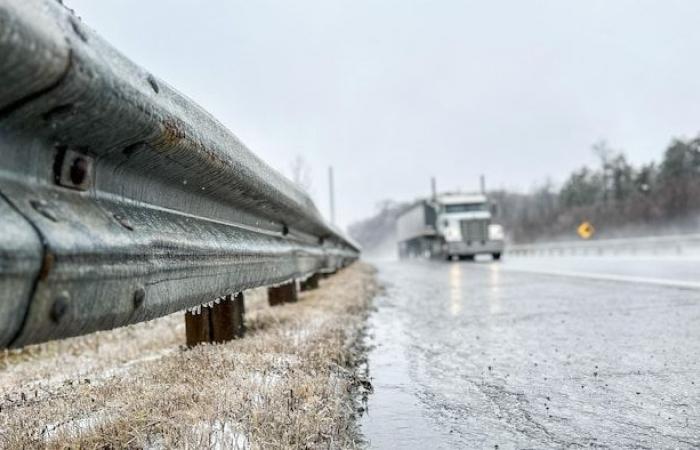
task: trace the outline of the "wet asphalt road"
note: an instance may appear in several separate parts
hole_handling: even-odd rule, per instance
[[[372,448],[554,448],[577,447],[618,448],[700,448],[700,261],[692,259],[549,259],[511,259],[502,263],[417,261],[376,263],[386,291],[376,302],[377,310],[370,319],[370,342],[376,347],[370,352],[369,368],[375,390],[361,427]]]

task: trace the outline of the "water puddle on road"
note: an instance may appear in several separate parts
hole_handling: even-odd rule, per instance
[[[369,328],[371,335],[367,338],[369,350],[369,373],[374,390],[368,399],[367,409],[361,420],[361,429],[371,448],[381,449],[398,448],[455,448],[449,441],[449,436],[438,430],[425,415],[417,392],[419,388],[410,376],[411,369],[406,353],[410,348],[404,328],[405,324],[399,316],[401,314],[393,304],[389,293],[376,298],[377,309],[369,319]]]
[[[573,446],[605,448],[698,448],[699,412],[700,392],[697,381],[700,332],[696,322],[700,312],[699,291],[636,283],[609,283],[583,277],[555,276],[511,270],[507,263],[409,261],[378,263],[379,277],[386,290],[375,302],[376,310],[369,319],[368,372],[375,391],[367,400],[367,411],[359,425],[370,448],[565,448]],[[655,268],[661,273],[674,267],[657,262]]]

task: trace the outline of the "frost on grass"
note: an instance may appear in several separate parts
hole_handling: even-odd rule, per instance
[[[246,293],[248,336],[222,345],[204,345],[188,351],[181,345],[185,340],[182,313],[139,325],[5,353],[0,360],[0,448],[45,447],[226,448],[344,448],[357,446],[359,442],[355,421],[358,406],[355,394],[368,384],[361,372],[361,335],[370,301],[377,290],[373,268],[357,263],[322,282],[320,289],[301,293],[300,302],[273,308],[267,307],[264,290]]]

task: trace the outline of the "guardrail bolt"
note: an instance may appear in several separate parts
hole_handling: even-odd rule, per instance
[[[144,304],[146,293],[144,287],[140,286],[134,291],[133,298],[133,305],[134,309],[138,309],[139,308]]]
[[[245,333],[244,317],[245,311],[243,292],[235,295],[228,295],[220,302],[210,307],[201,307],[199,314],[187,312],[185,317],[186,325],[186,343],[190,348],[202,343],[221,343],[243,337]]]
[[[76,151],[66,149],[63,151],[59,151],[58,157],[60,165],[57,165],[57,181],[59,185],[70,188],[80,190],[87,190],[90,184],[92,176],[91,177],[93,163],[93,159],[89,156]]]
[[[74,159],[72,164],[70,168],[70,178],[72,183],[76,185],[81,185],[85,180],[87,176],[88,172],[88,163],[83,157],[78,157]]]
[[[287,303],[293,303],[298,301],[298,293],[296,281],[292,281],[275,287],[268,288],[268,301],[270,306],[275,306]]]
[[[55,299],[50,311],[50,318],[54,323],[58,323],[68,310],[68,303],[70,299],[68,292],[62,292]]]
[[[149,74],[147,77],[147,80],[149,84],[155,93],[159,93],[159,86],[154,76]]]
[[[307,291],[315,289],[319,287],[320,274],[316,273],[300,283],[300,289],[303,293],[303,291]]]

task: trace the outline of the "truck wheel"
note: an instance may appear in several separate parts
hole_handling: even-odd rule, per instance
[[[497,252],[492,254],[493,260],[495,260],[497,261],[501,259],[501,253],[499,252]]]

